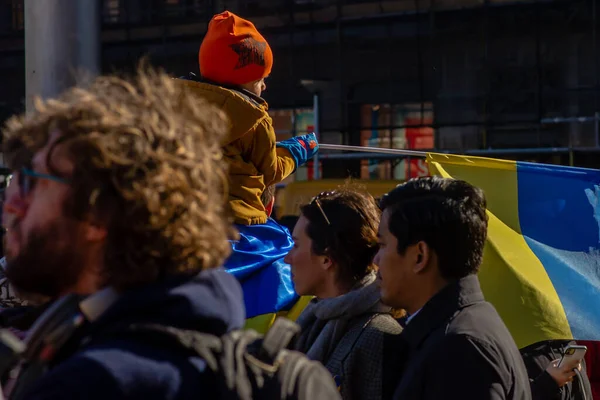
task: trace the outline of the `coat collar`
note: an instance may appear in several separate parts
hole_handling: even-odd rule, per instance
[[[430,299],[409,324],[405,328],[403,334],[406,340],[412,349],[417,349],[430,333],[445,323],[461,309],[475,303],[484,302],[484,297],[480,287],[479,281],[476,275],[471,275],[450,283]]]
[[[183,76],[178,79],[193,81],[201,83],[205,83],[210,85],[222,87],[226,89],[232,90],[238,93],[247,98],[247,100],[254,102],[256,105],[268,108],[267,102],[261,97],[256,95],[249,91],[238,86],[217,83],[206,79],[202,77],[198,78],[194,73],[189,73],[188,76]]]

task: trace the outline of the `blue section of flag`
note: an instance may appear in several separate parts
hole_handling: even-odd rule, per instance
[[[287,228],[280,225],[271,218],[265,224],[253,225],[235,225],[240,233],[240,239],[232,243],[232,254],[225,263],[225,269],[236,277],[240,282],[243,288],[247,319],[256,316],[285,310],[295,303],[298,298],[294,290],[290,266],[282,260],[293,247],[293,241]]]
[[[588,169],[517,162],[518,183],[519,219],[521,231],[528,245],[543,265],[560,299],[575,339],[600,340],[600,315],[597,311],[600,307],[600,190],[600,171]]]

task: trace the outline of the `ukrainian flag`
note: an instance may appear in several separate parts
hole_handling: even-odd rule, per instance
[[[247,319],[246,328],[253,329],[264,334],[278,316],[284,316],[295,321],[304,308],[310,301],[312,297],[299,297],[294,291],[290,265],[284,262],[284,258],[293,246],[293,240],[288,229],[269,218],[265,224],[251,225],[236,225],[240,236],[239,240],[232,242],[232,254],[226,261],[224,266],[227,271],[236,277],[242,286]]]
[[[488,237],[479,276],[485,298],[494,305],[511,332],[519,348],[542,341],[556,339],[600,340],[600,171],[588,169],[461,156],[429,154],[428,163],[432,174],[464,180],[483,189],[487,198],[489,220]]]

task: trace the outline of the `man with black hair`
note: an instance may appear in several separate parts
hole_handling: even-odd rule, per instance
[[[374,261],[380,267],[382,300],[390,306],[406,309],[409,315],[403,335],[407,346],[403,371],[394,394],[394,399],[520,399],[531,399],[530,387],[525,366],[515,343],[494,307],[484,300],[477,275],[482,260],[487,231],[486,201],[483,191],[463,181],[436,177],[427,177],[411,180],[397,187],[381,199],[383,213],[379,229],[380,249]]]

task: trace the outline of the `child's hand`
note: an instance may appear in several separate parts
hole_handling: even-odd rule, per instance
[[[277,143],[276,146],[278,147],[287,149],[295,160],[296,164],[296,168],[304,164],[317,153],[319,146],[315,134],[311,133],[306,135],[294,137]]]
[[[311,157],[318,151],[319,145],[316,138],[316,135],[313,133],[305,135],[296,137],[301,145],[308,151],[313,151],[313,155],[312,153],[308,158],[313,158]]]

